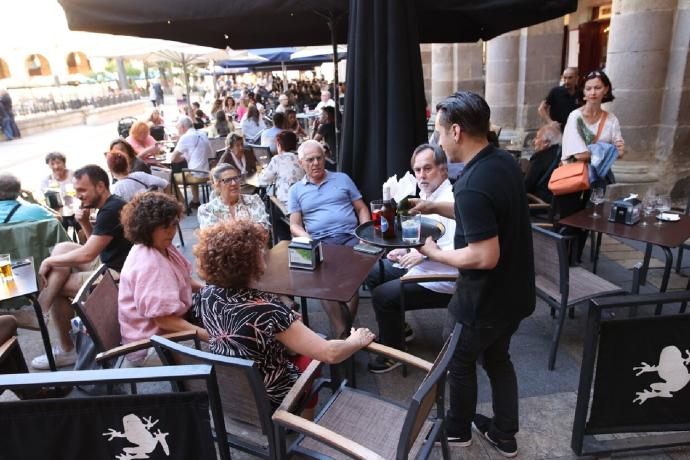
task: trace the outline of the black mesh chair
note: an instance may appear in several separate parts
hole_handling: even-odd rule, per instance
[[[0,403],[0,419],[4,438],[1,457],[9,458],[73,460],[82,459],[142,458],[199,459],[216,459],[217,455],[210,427],[210,417],[217,428],[223,426],[219,395],[213,368],[209,365],[160,367],[0,375],[0,390],[25,391],[53,386],[108,385],[173,381],[200,381],[199,389],[192,393],[165,392],[165,393],[13,401]],[[223,460],[230,460],[226,439],[218,438],[217,452]]]

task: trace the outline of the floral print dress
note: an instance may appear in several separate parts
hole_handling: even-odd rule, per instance
[[[264,203],[258,195],[247,195],[241,194],[238,202],[235,206],[235,219],[240,219],[251,220],[262,225],[266,230],[270,230],[270,221]],[[219,222],[233,219],[229,206],[224,203],[220,197],[216,196],[207,203],[199,206],[197,218],[201,229],[211,226]]]
[[[252,360],[257,363],[263,378],[268,398],[275,409],[282,401],[299,376],[299,370],[289,359],[286,347],[276,339],[276,335],[288,329],[298,317],[288,306],[284,305],[276,295],[249,288],[233,289],[209,285],[204,288],[194,297],[193,314],[198,317],[210,336],[210,351],[215,354]]]
[[[259,185],[264,187],[275,183],[276,187],[275,196],[283,203],[287,205],[290,186],[304,177],[305,172],[299,164],[298,156],[293,152],[284,152],[279,155],[274,156],[266,168],[262,170],[258,179]]]

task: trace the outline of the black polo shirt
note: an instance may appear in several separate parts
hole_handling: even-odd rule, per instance
[[[565,87],[561,86],[557,86],[550,91],[546,99],[546,103],[550,105],[549,114],[551,119],[560,123],[561,129],[562,131],[570,113],[581,105],[582,105],[582,93],[580,89],[576,89],[575,93],[571,95]]]
[[[472,327],[489,327],[518,321],[532,313],[535,306],[535,288],[532,238],[528,207],[522,175],[517,162],[510,154],[487,144],[466,166],[454,186],[456,231],[455,236],[455,249],[461,249],[472,243],[499,236],[500,256],[497,266],[490,270],[460,269],[455,293],[448,309],[457,321]]]
[[[126,203],[123,199],[116,195],[110,195],[102,207],[100,208],[96,217],[96,221],[92,231],[92,235],[100,235],[111,236],[112,240],[102,251],[100,255],[101,262],[110,268],[120,272],[132,245],[124,236],[123,227],[120,221],[120,212]]]

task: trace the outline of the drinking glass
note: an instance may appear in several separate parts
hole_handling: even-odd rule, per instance
[[[419,214],[414,215],[405,215],[401,216],[402,240],[407,243],[419,243],[420,239],[421,225],[421,218]]]
[[[374,229],[376,232],[380,232],[381,228],[380,212],[383,207],[383,200],[374,200],[370,202],[371,216],[374,223]]]
[[[0,279],[5,282],[13,280],[13,273],[11,265],[11,259],[10,254],[0,254]]]
[[[651,196],[645,196],[645,197],[642,203],[642,210],[643,218],[640,224],[641,227],[646,227],[649,225],[647,219],[654,214],[655,210],[656,203],[655,199]]]
[[[665,195],[659,195],[656,201],[656,209],[660,215],[666,212],[671,210],[671,202],[669,197]],[[664,224],[660,219],[655,224],[656,226],[660,227]]]
[[[596,209],[598,205],[605,201],[604,194],[604,188],[600,186],[594,186],[591,190],[590,200],[594,206],[593,208],[593,212],[591,216],[594,219],[600,218],[602,214],[598,214]]]

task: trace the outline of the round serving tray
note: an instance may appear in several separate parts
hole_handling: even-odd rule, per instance
[[[422,247],[427,237],[431,236],[435,241],[443,236],[446,230],[443,224],[433,219],[421,216],[421,227],[420,231],[421,235],[419,243],[411,243],[403,241],[400,229],[396,227],[396,234],[395,238],[383,238],[380,232],[374,230],[373,221],[366,222],[360,225],[355,229],[355,233],[358,238],[370,244],[387,248],[407,248]]]

